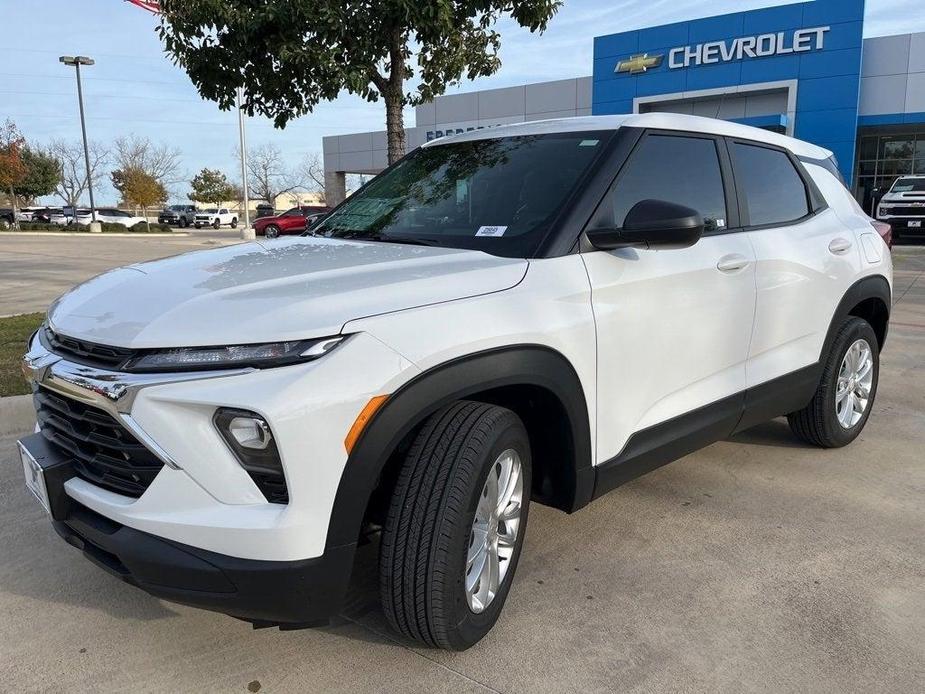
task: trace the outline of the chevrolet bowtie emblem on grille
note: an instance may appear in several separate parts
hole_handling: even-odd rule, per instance
[[[628,60],[619,61],[614,72],[623,73],[638,74],[647,72],[649,69],[659,67],[662,63],[664,55],[649,56],[646,52],[646,54],[631,56]]]

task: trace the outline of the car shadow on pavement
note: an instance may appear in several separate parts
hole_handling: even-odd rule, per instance
[[[757,425],[727,438],[727,441],[740,444],[774,447],[808,449],[814,447],[797,439],[790,429],[786,419],[780,418]]]

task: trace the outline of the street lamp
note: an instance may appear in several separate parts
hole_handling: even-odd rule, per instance
[[[93,222],[97,222],[95,203],[93,193],[88,146],[85,122],[80,71],[81,65],[86,66],[90,66],[94,65],[94,60],[85,56],[60,56],[59,60],[63,65],[75,67],[78,93],[79,108],[84,150],[87,182],[90,201],[91,219]],[[76,209],[73,209],[75,223],[77,216]]]

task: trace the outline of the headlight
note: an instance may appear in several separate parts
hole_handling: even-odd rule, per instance
[[[139,372],[149,372],[179,370],[203,370],[250,367],[257,368],[267,368],[287,365],[317,359],[333,349],[343,340],[343,336],[309,340],[215,347],[202,347],[176,348],[152,351],[135,358],[128,366],[128,371]]]

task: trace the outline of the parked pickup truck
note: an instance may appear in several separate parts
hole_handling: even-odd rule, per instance
[[[889,223],[892,227],[894,240],[905,234],[925,234],[925,174],[914,176],[902,176],[895,181],[890,189],[881,199],[878,206],[877,219]]]
[[[838,449],[858,438],[873,410],[892,297],[892,266],[888,247],[839,178],[830,151],[783,135],[719,120],[653,113],[551,120],[466,132],[419,146],[333,210],[308,236],[263,240],[197,252],[105,273],[61,296],[30,343],[22,366],[32,382],[39,430],[19,442],[26,483],[46,509],[57,532],[96,564],[153,595],[283,629],[321,625],[342,609],[358,542],[377,540],[380,601],[394,630],[433,647],[464,650],[483,638],[499,618],[516,572],[532,502],[573,514],[608,492],[649,471],[775,417],[786,416],[796,438],[819,448]],[[598,516],[593,527],[562,522],[576,532],[603,533]],[[766,484],[791,484],[769,473]]]
[[[204,226],[211,226],[217,229],[225,225],[236,228],[238,223],[237,215],[227,208],[211,208],[197,212],[194,218],[194,226],[198,229]]]

